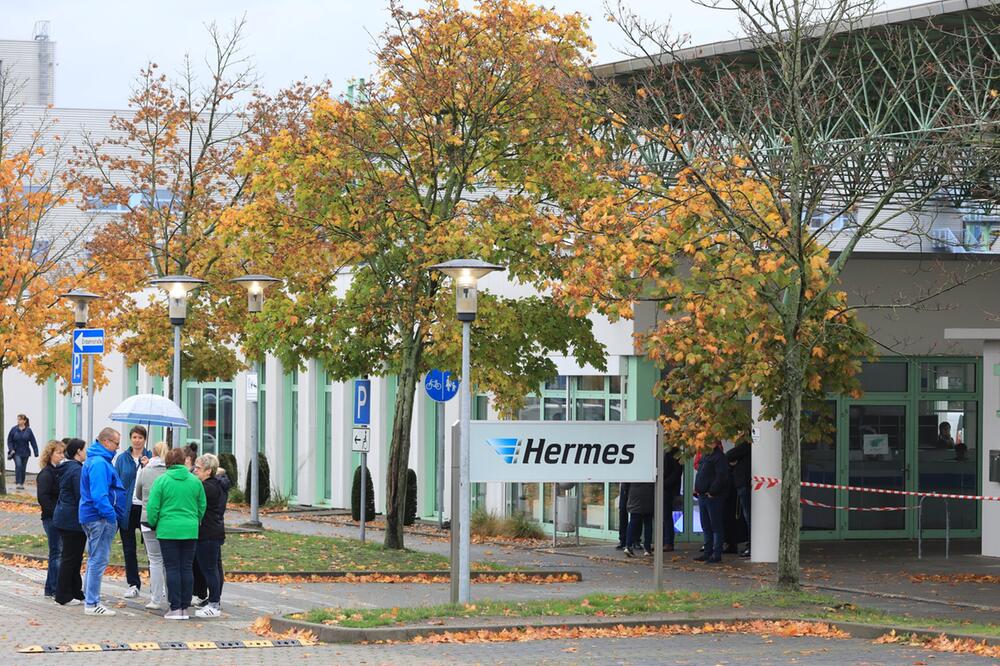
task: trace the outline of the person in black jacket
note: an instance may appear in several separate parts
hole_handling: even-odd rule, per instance
[[[629,521],[627,537],[627,546],[624,550],[625,556],[633,557],[640,534],[641,530],[644,555],[652,555],[652,546],[651,542],[654,507],[655,483],[631,483],[629,490],[628,508],[629,514]]]
[[[622,483],[619,485],[618,514],[619,544],[616,547],[617,550],[624,550],[627,545],[632,545],[627,542],[627,535],[629,520],[628,508],[627,508],[630,483]]]
[[[704,537],[704,552],[694,560],[712,563],[721,562],[724,533],[723,508],[729,482],[729,469],[721,442],[717,442],[711,452],[702,456],[695,480],[694,491],[699,500],[699,506],[701,525]]]
[[[212,454],[206,454],[197,458],[192,471],[203,482],[206,498],[206,510],[201,522],[196,550],[196,561],[208,588],[206,605],[196,611],[195,616],[203,618],[221,616],[221,593],[224,574],[222,564],[221,551],[225,538],[224,518],[230,483],[227,476],[217,473],[219,469],[218,458]]]
[[[740,556],[745,557],[750,557],[751,501],[751,441],[744,439],[725,454],[730,467],[740,511],[747,529],[747,544]]]
[[[58,499],[53,514],[53,523],[59,532],[61,543],[61,555],[55,597],[55,601],[62,605],[76,605],[82,603],[84,598],[81,569],[87,539],[79,521],[80,483],[83,462],[86,458],[86,443],[80,439],[70,439],[66,445],[65,458],[60,468]]]
[[[7,439],[8,459],[13,460],[15,465],[15,480],[16,490],[24,490],[27,462],[33,451],[34,457],[39,455],[37,441],[30,427],[30,421],[25,414],[17,414],[17,424],[9,430]]]
[[[61,540],[58,530],[53,524],[53,516],[59,496],[59,478],[66,445],[58,440],[50,440],[40,456],[40,470],[36,478],[37,499],[41,509],[42,524],[48,540],[48,564],[44,592],[45,598],[55,598],[61,554]]]
[[[664,467],[663,477],[664,489],[664,516],[663,520],[664,526],[664,551],[669,552],[674,550],[675,544],[675,537],[673,515],[675,501],[680,492],[683,475],[684,466],[678,459],[680,452],[679,447],[674,447],[664,453],[663,463]]]

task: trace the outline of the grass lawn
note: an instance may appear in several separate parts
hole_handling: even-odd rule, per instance
[[[1000,625],[979,623],[969,620],[962,620],[920,617],[891,614],[880,610],[860,607],[851,607],[832,610],[824,610],[821,614],[809,613],[805,617],[816,617],[822,619],[834,621],[856,622],[864,624],[882,624],[898,626],[910,629],[931,629],[946,632],[950,631],[988,636],[1000,637]]]
[[[440,555],[407,550],[388,550],[377,544],[342,538],[300,535],[274,531],[259,533],[228,534],[223,549],[224,568],[228,571],[261,571],[277,573],[296,571],[354,571],[389,572],[409,570],[448,570],[448,559]],[[47,555],[47,541],[45,535],[0,535],[0,549],[24,554]],[[122,551],[117,536],[111,552],[110,564],[123,565]],[[495,563],[481,562],[476,564],[478,569],[499,569]],[[147,564],[144,548],[140,545],[137,552],[140,565]]]
[[[385,609],[325,608],[295,614],[290,617],[311,622],[332,624],[354,628],[366,628],[411,623],[438,618],[481,617],[544,617],[577,616],[620,617],[660,613],[687,613],[708,609],[755,607],[760,608],[819,608],[836,602],[833,598],[807,593],[785,593],[772,590],[739,593],[674,591],[659,593],[631,594],[593,594],[582,598],[524,602],[486,601],[468,605],[447,605]]]

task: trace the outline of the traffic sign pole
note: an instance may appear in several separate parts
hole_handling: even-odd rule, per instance
[[[87,400],[88,422],[88,433],[87,440],[88,444],[93,441],[94,435],[94,354],[88,354]]]
[[[366,452],[361,452],[360,499],[360,539],[362,543],[365,543],[366,536],[365,532],[366,526],[366,478],[367,456]]]

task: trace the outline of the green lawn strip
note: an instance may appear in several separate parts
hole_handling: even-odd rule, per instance
[[[485,601],[467,605],[450,605],[372,609],[323,608],[294,614],[289,617],[310,622],[332,624],[352,628],[364,628],[408,624],[439,618],[501,617],[508,618],[579,616],[620,617],[670,613],[686,613],[715,608],[784,608],[821,607],[835,602],[832,598],[808,593],[784,593],[773,589],[749,592],[708,592],[674,591],[659,593],[625,594],[592,594],[582,598],[532,601]]]
[[[854,622],[863,624],[888,625],[911,629],[925,629],[1000,637],[1000,625],[979,623],[954,619],[932,618],[893,614],[877,609],[856,607],[848,609],[825,610],[807,613],[804,617],[833,621]]]
[[[397,571],[439,571],[448,569],[448,559],[441,555],[409,550],[390,550],[379,544],[361,542],[352,539],[294,534],[274,531],[259,533],[228,534],[223,549],[224,569],[234,571],[260,571],[274,573],[301,571],[369,571],[375,573],[389,573]],[[0,549],[24,554],[47,555],[48,549],[46,537],[42,535],[0,535]],[[123,565],[121,548],[117,537],[111,552],[110,565]],[[479,562],[473,568],[484,570],[496,570],[504,568],[493,562]],[[140,565],[147,564],[144,548],[140,546],[137,551]]]

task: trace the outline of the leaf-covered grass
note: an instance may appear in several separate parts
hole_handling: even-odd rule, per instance
[[[550,617],[575,616],[620,617],[667,613],[686,613],[715,608],[785,608],[820,607],[834,602],[831,598],[807,593],[788,593],[775,590],[763,590],[751,592],[710,592],[673,591],[658,593],[628,594],[592,594],[582,598],[532,601],[485,601],[474,604],[372,609],[323,608],[295,614],[289,617],[317,623],[323,623],[354,628],[363,628],[412,623],[439,618],[506,617]]]
[[[852,606],[848,608],[826,609],[819,613],[808,613],[806,617],[813,617],[833,621],[855,622],[865,624],[891,625],[911,629],[927,629],[945,632],[956,632],[1000,637],[1000,625],[979,623],[969,620],[962,620],[938,618],[921,617],[893,614],[877,609]]]
[[[377,544],[343,538],[302,535],[273,531],[258,533],[228,534],[222,552],[226,571],[260,571],[274,573],[298,571],[353,571],[388,572],[418,570],[435,571],[448,570],[448,559],[440,555],[409,550],[391,550]],[[47,555],[48,549],[46,537],[42,535],[0,535],[0,549],[35,555]],[[122,550],[117,536],[111,551],[110,565],[123,565]],[[495,570],[503,567],[491,562],[476,562],[474,568]],[[144,548],[140,545],[138,549],[139,565],[147,564]]]

